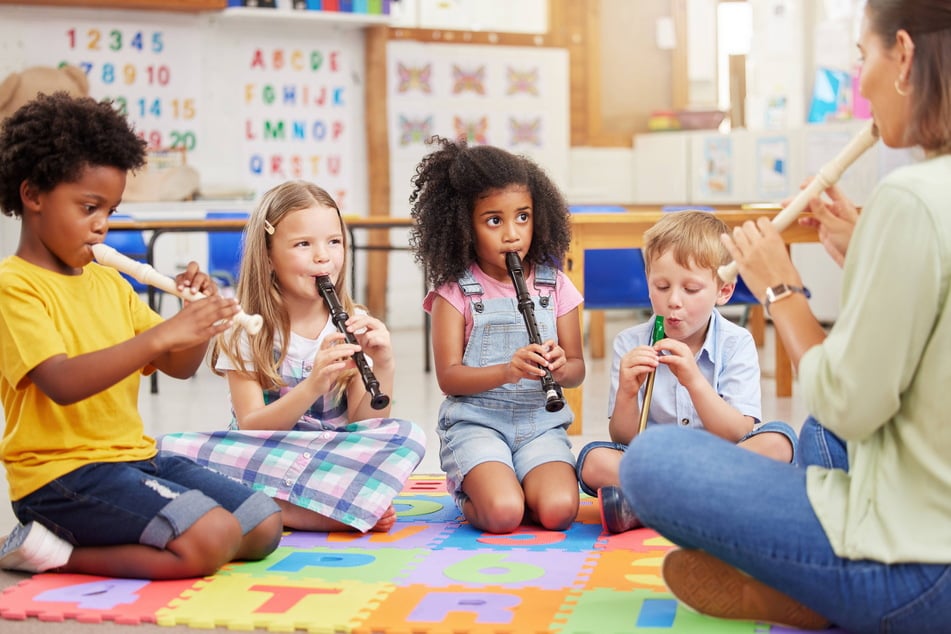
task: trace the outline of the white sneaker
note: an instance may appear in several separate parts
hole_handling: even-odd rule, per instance
[[[0,568],[35,573],[61,567],[67,563],[74,548],[71,544],[57,536],[43,525],[36,522],[30,522],[25,525],[19,524],[14,528],[0,548]]]

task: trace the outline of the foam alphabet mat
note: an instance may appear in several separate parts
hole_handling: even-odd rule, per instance
[[[681,606],[666,589],[659,573],[661,560],[672,545],[651,530],[641,529],[618,535],[602,534],[596,499],[584,497],[577,521],[564,533],[525,527],[507,536],[482,533],[465,524],[438,476],[414,476],[395,502],[399,520],[388,534],[286,532],[277,550],[264,561],[229,565],[212,577],[179,581],[149,581],[60,574],[36,574],[0,594],[0,617],[16,620],[140,623],[208,629],[218,627],[247,631],[382,634],[511,634],[551,632],[565,634],[651,633],[660,634],[786,634],[792,630],[764,624],[725,621],[701,616]]]

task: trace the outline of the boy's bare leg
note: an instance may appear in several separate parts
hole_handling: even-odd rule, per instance
[[[233,560],[261,558],[273,550],[273,538],[263,536],[280,535],[270,525],[279,520],[277,513],[266,519],[246,536],[242,536],[241,528],[237,519],[225,509],[218,507],[205,514],[179,537],[169,542],[165,549],[138,544],[96,547],[75,547],[67,564],[55,571],[114,577],[153,579],[175,579],[207,576],[213,574],[223,565]]]

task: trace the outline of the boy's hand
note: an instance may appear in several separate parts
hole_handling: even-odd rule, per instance
[[[658,362],[668,366],[681,385],[688,388],[694,380],[705,381],[696,362],[695,356],[689,347],[683,342],[670,338],[666,338],[655,343],[654,347],[659,353]],[[667,354],[659,354],[665,352]]]
[[[635,398],[649,373],[656,369],[659,364],[657,351],[649,345],[641,345],[627,352],[621,359],[620,363],[618,391]]]
[[[201,271],[198,264],[194,261],[190,261],[183,272],[178,274],[175,279],[176,285],[178,289],[185,292],[185,297],[189,297],[189,291],[201,293],[207,297],[218,295],[218,289],[214,280],[206,273]]]
[[[192,302],[186,302],[182,310],[156,328],[162,328],[166,342],[165,349],[172,351],[191,348],[205,343],[213,337],[225,331],[231,326],[232,320],[239,311],[237,300],[216,295]]]

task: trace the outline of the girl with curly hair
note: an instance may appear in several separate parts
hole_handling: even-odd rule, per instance
[[[550,530],[565,530],[576,517],[580,501],[572,451],[566,430],[574,417],[569,407],[549,413],[539,379],[548,371],[562,387],[578,387],[585,375],[578,307],[583,297],[558,268],[571,239],[567,204],[548,176],[531,160],[491,146],[470,147],[462,140],[455,142],[437,137],[431,141],[440,146],[419,163],[410,200],[415,224],[410,242],[433,290],[424,298],[424,309],[432,315],[434,356],[438,383],[447,396],[439,411],[440,464],[446,473],[448,487],[467,520],[478,529],[495,533],[512,532],[526,519]],[[531,343],[516,301],[516,292],[505,261],[509,252],[517,253],[523,264],[542,343]]]

